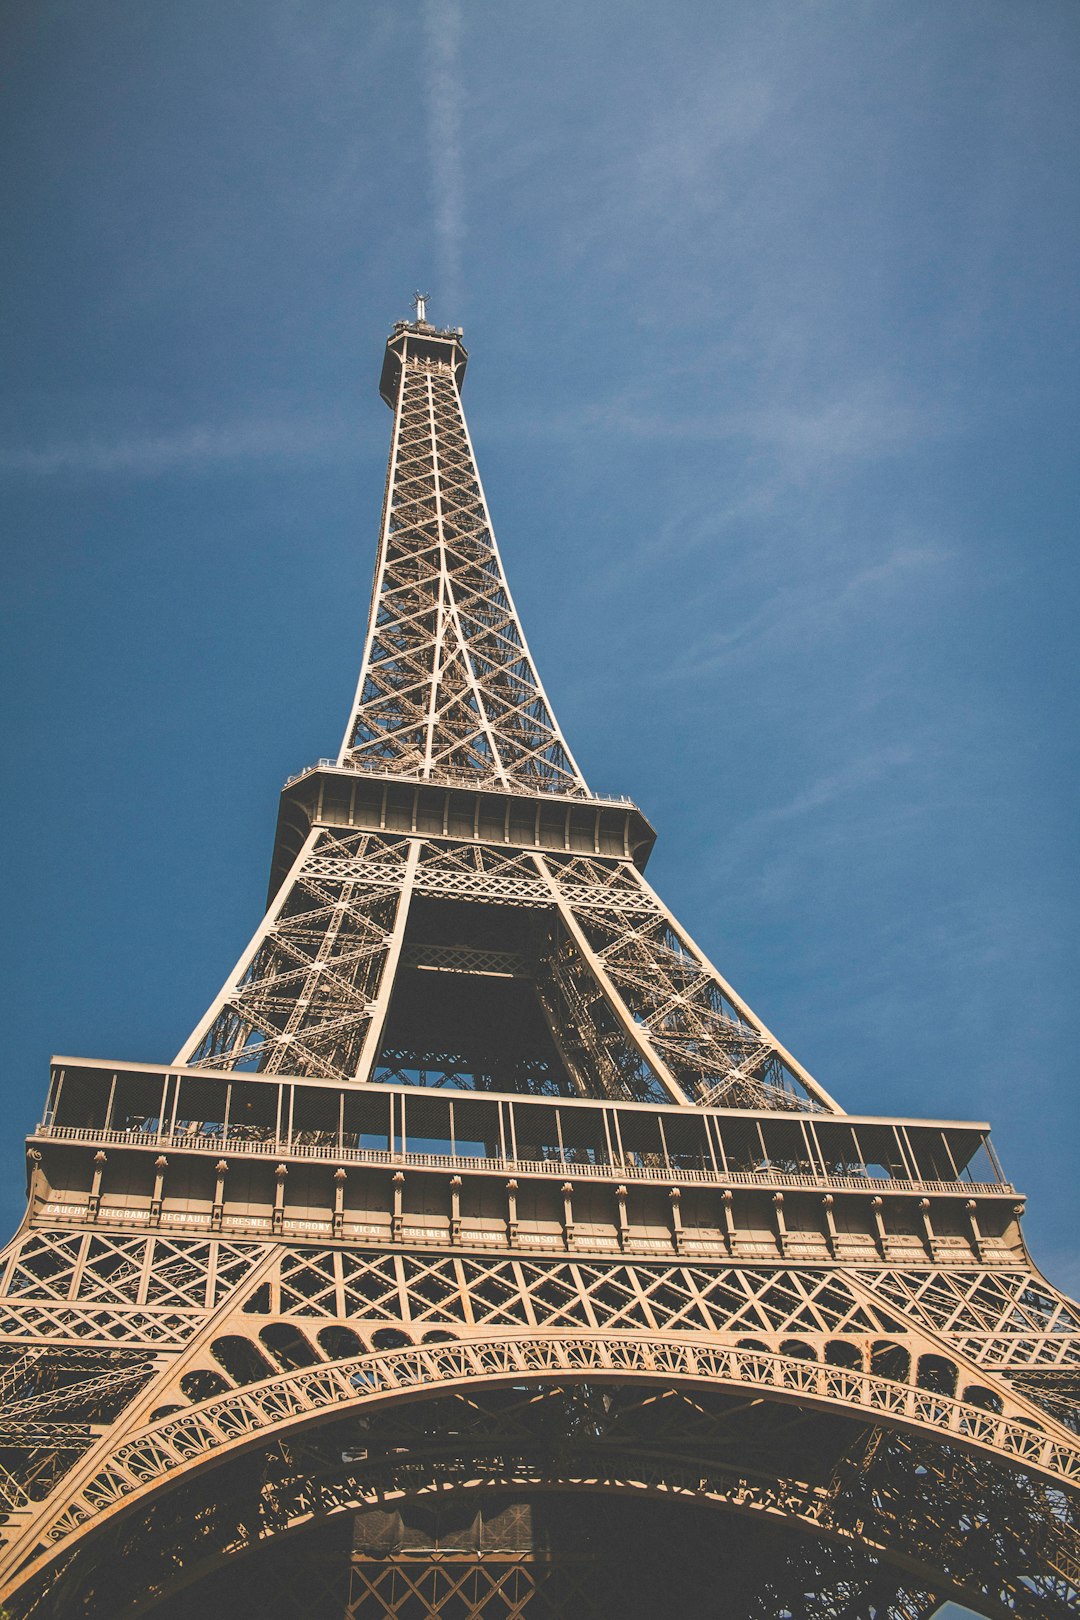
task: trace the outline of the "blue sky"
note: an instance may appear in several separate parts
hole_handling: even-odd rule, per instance
[[[21,1212],[20,1134],[36,1119],[50,1051],[168,1060],[231,965],[260,912],[278,789],[285,775],[337,747],[359,660],[390,420],[375,391],[382,340],[421,284],[434,320],[467,328],[466,405],[512,585],[559,717],[593,786],[634,794],[661,832],[651,874],[677,913],[772,1027],[851,1110],[992,1119],[1005,1167],[1032,1198],[1028,1237],[1051,1276],[1075,1290],[1076,1004],[1077,245],[1080,234],[1080,13],[1073,0],[733,1],[655,5],[355,4],[355,0],[9,1],[4,11],[1,489],[8,878],[5,1219]]]

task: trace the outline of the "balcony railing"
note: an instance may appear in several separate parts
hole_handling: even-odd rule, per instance
[[[437,777],[426,778],[383,770],[374,764],[368,766],[356,761],[340,766],[336,758],[320,758],[318,761],[289,776],[284,785],[287,789],[315,770],[334,770],[346,775],[374,777],[382,781],[404,784],[411,787],[436,788],[453,788],[525,797],[545,796],[555,801],[587,805],[600,804],[621,808],[637,808],[636,802],[627,794],[603,794],[590,791],[585,795],[567,792],[564,788],[549,785],[542,780],[525,783],[516,780],[496,781],[482,779],[479,773],[459,772],[441,769]]]
[[[330,1133],[322,1140],[304,1140],[305,1132],[290,1140],[252,1134],[249,1126],[241,1133],[203,1130],[151,1131],[140,1129],[124,1130],[41,1124],[35,1137],[103,1146],[135,1147],[160,1151],[177,1150],[283,1159],[319,1160],[336,1165],[353,1164],[382,1167],[491,1172],[510,1175],[574,1177],[583,1180],[623,1180],[709,1185],[861,1192],[983,1194],[1016,1196],[1012,1183],[879,1177],[866,1174],[831,1175],[792,1171],[776,1165],[750,1170],[718,1170],[709,1165],[682,1164],[675,1160],[636,1161],[632,1159],[605,1161],[574,1157],[573,1149],[541,1158],[431,1153],[349,1146]]]

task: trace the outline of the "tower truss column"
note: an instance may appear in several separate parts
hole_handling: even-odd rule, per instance
[[[898,1119],[845,1111],[711,963],[644,877],[655,832],[633,802],[592,794],[553,715],[510,597],[460,400],[467,357],[460,332],[432,326],[422,301],[388,339],[380,388],[394,422],[373,588],[357,694],[338,757],[302,771],[283,787],[265,918],[172,1064],[55,1057],[43,1119],[27,1141],[27,1215],[0,1258],[0,1605],[10,1620],[212,1620],[250,1610],[270,1620],[635,1620],[676,1611],[744,1620],[924,1620],[951,1598],[994,1620],[1063,1620],[1080,1612],[1080,1309],[1038,1272],[1022,1238],[1023,1197],[1004,1176],[983,1121]]]

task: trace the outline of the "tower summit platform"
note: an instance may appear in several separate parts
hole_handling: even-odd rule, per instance
[[[463,341],[463,328],[439,329],[427,322],[424,313],[424,300],[417,295],[418,314],[415,320],[396,322],[387,341],[379,387],[380,395],[391,409],[396,409],[403,365],[409,360],[420,363],[432,363],[445,366],[452,372],[459,391],[464,380],[468,357]]]

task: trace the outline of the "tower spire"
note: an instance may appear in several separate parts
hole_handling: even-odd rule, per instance
[[[417,293],[417,323],[396,325],[387,344],[380,391],[395,411],[373,597],[356,699],[339,754],[339,764],[359,770],[405,773],[428,782],[486,784],[504,789],[586,796],[588,791],[539,679],[507,584],[459,395],[467,358],[460,331],[423,327],[424,295]]]

